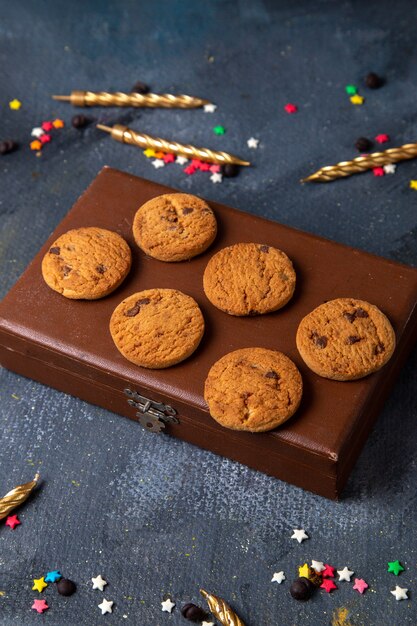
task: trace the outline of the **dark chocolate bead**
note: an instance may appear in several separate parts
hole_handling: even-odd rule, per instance
[[[235,164],[227,164],[223,166],[222,167],[222,172],[223,176],[228,177],[234,177],[238,175],[239,171],[239,166]]]
[[[290,593],[293,598],[297,600],[304,601],[308,600],[311,596],[315,587],[306,577],[301,577],[293,581],[290,588]]]
[[[361,137],[356,140],[355,145],[356,149],[360,152],[365,152],[369,151],[372,147],[373,145],[372,141],[365,137]]]
[[[90,118],[82,114],[78,114],[78,115],[73,116],[71,123],[74,128],[81,129],[85,127],[91,122]]]
[[[15,150],[18,146],[17,142],[16,142],[12,140],[2,140],[4,141],[0,141],[0,154],[7,154]]]
[[[384,84],[384,79],[376,74],[372,72],[371,72],[366,76],[365,80],[366,86],[372,89],[376,89],[380,87]]]
[[[73,581],[69,580],[71,579],[61,578],[57,584],[57,589],[59,594],[65,596],[70,596],[75,593],[76,589],[76,585]]]
[[[191,621],[198,622],[204,620],[207,615],[207,612],[193,603],[188,603],[181,608],[182,616]]]
[[[133,86],[131,90],[133,92],[138,93],[144,95],[150,92],[150,89],[148,85],[140,81],[137,81]]]

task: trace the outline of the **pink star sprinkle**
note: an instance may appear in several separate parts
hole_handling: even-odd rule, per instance
[[[201,162],[199,169],[202,171],[208,171],[210,170],[210,166],[209,163],[203,162]]]
[[[174,154],[170,153],[168,153],[164,155],[163,159],[165,163],[170,163],[175,161],[175,157]]]
[[[334,578],[335,574],[335,567],[333,567],[327,564],[325,564],[325,568],[321,573],[324,578]]]
[[[33,604],[31,608],[35,610],[39,613],[42,613],[48,609],[49,607],[46,602],[46,601],[42,599],[42,600],[35,599]]]
[[[332,590],[337,589],[337,586],[333,581],[329,579],[325,579],[321,585],[320,584],[320,588],[324,588],[327,593],[330,593]]]
[[[298,107],[294,104],[290,103],[287,103],[284,107],[285,111],[289,114],[293,114],[297,112],[298,111]]]
[[[52,122],[48,121],[44,121],[41,125],[42,129],[47,132],[52,130],[53,129],[53,125]]]
[[[44,134],[40,136],[40,140],[42,144],[47,143],[49,143],[51,140],[51,136],[48,134],[44,133]]]
[[[16,514],[12,516],[8,516],[6,521],[4,525],[8,526],[13,530],[14,530],[16,526],[21,524]]]
[[[190,165],[186,167],[183,171],[188,175],[193,175],[195,173],[196,169],[193,165],[190,164]]]
[[[383,167],[375,167],[374,169],[373,167],[373,172],[374,176],[379,177],[386,175]]]
[[[353,589],[358,591],[361,594],[365,593],[364,592],[369,586],[364,579],[361,579],[355,578],[355,583],[353,587]]]
[[[375,141],[381,144],[388,142],[390,139],[390,137],[386,134],[380,134],[375,137]]]
[[[214,165],[211,165],[209,168],[209,170],[213,173],[219,173],[220,171],[220,165],[216,165],[218,164]]]

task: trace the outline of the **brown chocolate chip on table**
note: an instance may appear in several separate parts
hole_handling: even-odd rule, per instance
[[[16,150],[18,146],[17,142],[14,141],[9,139],[10,140],[6,140],[0,141],[0,154],[7,154]]]
[[[131,92],[138,93],[144,95],[150,92],[150,89],[148,85],[140,81],[137,81],[133,86],[131,90]]]
[[[78,114],[78,115],[73,116],[71,122],[73,127],[79,129],[81,129],[91,123],[92,119],[82,114]]]
[[[201,622],[203,620],[207,617],[207,612],[203,610],[203,609],[192,603],[188,603],[182,607],[181,612],[183,616],[187,619],[191,621],[197,622]]]
[[[365,137],[360,137],[356,140],[355,145],[356,149],[360,152],[366,152],[370,150],[373,146],[373,142],[367,138]]]
[[[290,588],[290,593],[293,598],[297,600],[304,601],[309,600],[315,588],[314,584],[311,581],[304,577],[301,577],[293,581]]]
[[[380,87],[385,83],[384,79],[375,73],[371,72],[366,76],[365,80],[366,86],[372,89],[376,89]]]
[[[72,581],[70,579],[62,578],[61,579],[57,584],[57,589],[59,594],[65,596],[69,596],[76,592],[76,584]]]
[[[237,176],[240,170],[239,166],[235,164],[227,164],[223,166],[222,167],[221,171],[224,177],[233,177]]]

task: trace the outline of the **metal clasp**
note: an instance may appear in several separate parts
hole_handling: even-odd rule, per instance
[[[129,399],[127,401],[129,405],[138,409],[136,415],[139,419],[139,423],[147,430],[151,432],[161,432],[167,423],[173,423],[178,424],[180,420],[176,417],[177,412],[174,408],[166,404],[154,401],[128,388],[123,391]]]

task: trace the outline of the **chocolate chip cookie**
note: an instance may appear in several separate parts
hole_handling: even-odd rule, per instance
[[[42,274],[45,281],[50,288],[70,299],[81,299],[94,300],[104,297],[116,289],[126,277],[131,267],[131,251],[125,240],[116,233],[105,229],[93,227],[86,227],[71,230],[62,235],[54,242],[45,255],[42,262]]]
[[[265,244],[251,243],[238,243],[221,250],[212,257],[206,267],[203,279],[204,291],[212,304],[226,313],[237,316],[244,316],[268,313],[279,309],[289,302],[294,292],[296,281],[296,275],[291,261],[283,251]]]
[[[138,246],[148,255],[162,261],[175,262],[189,259],[201,253],[208,248],[215,238],[217,231],[216,219],[212,210],[206,202],[194,195],[178,193],[160,195],[147,202],[139,208],[134,218],[133,227],[133,235]]]
[[[296,344],[301,356],[310,369],[322,377],[343,381],[358,379],[378,370],[385,365],[392,355],[395,347],[395,333],[387,317],[375,306],[365,301],[348,298],[339,298],[322,304],[302,319],[297,331]]]
[[[110,322],[110,332],[116,347],[125,358],[137,365],[152,369],[159,369],[169,367],[184,360],[192,354],[199,344],[204,332],[204,319],[199,307],[193,298],[179,291],[172,289],[149,289],[132,295],[121,302],[113,312]]]
[[[260,432],[271,430],[288,420],[296,411],[300,403],[302,395],[302,378],[295,364],[286,356],[280,352],[262,348],[245,348],[226,354],[212,366],[206,379],[204,396],[212,417],[223,426],[230,429]]]

